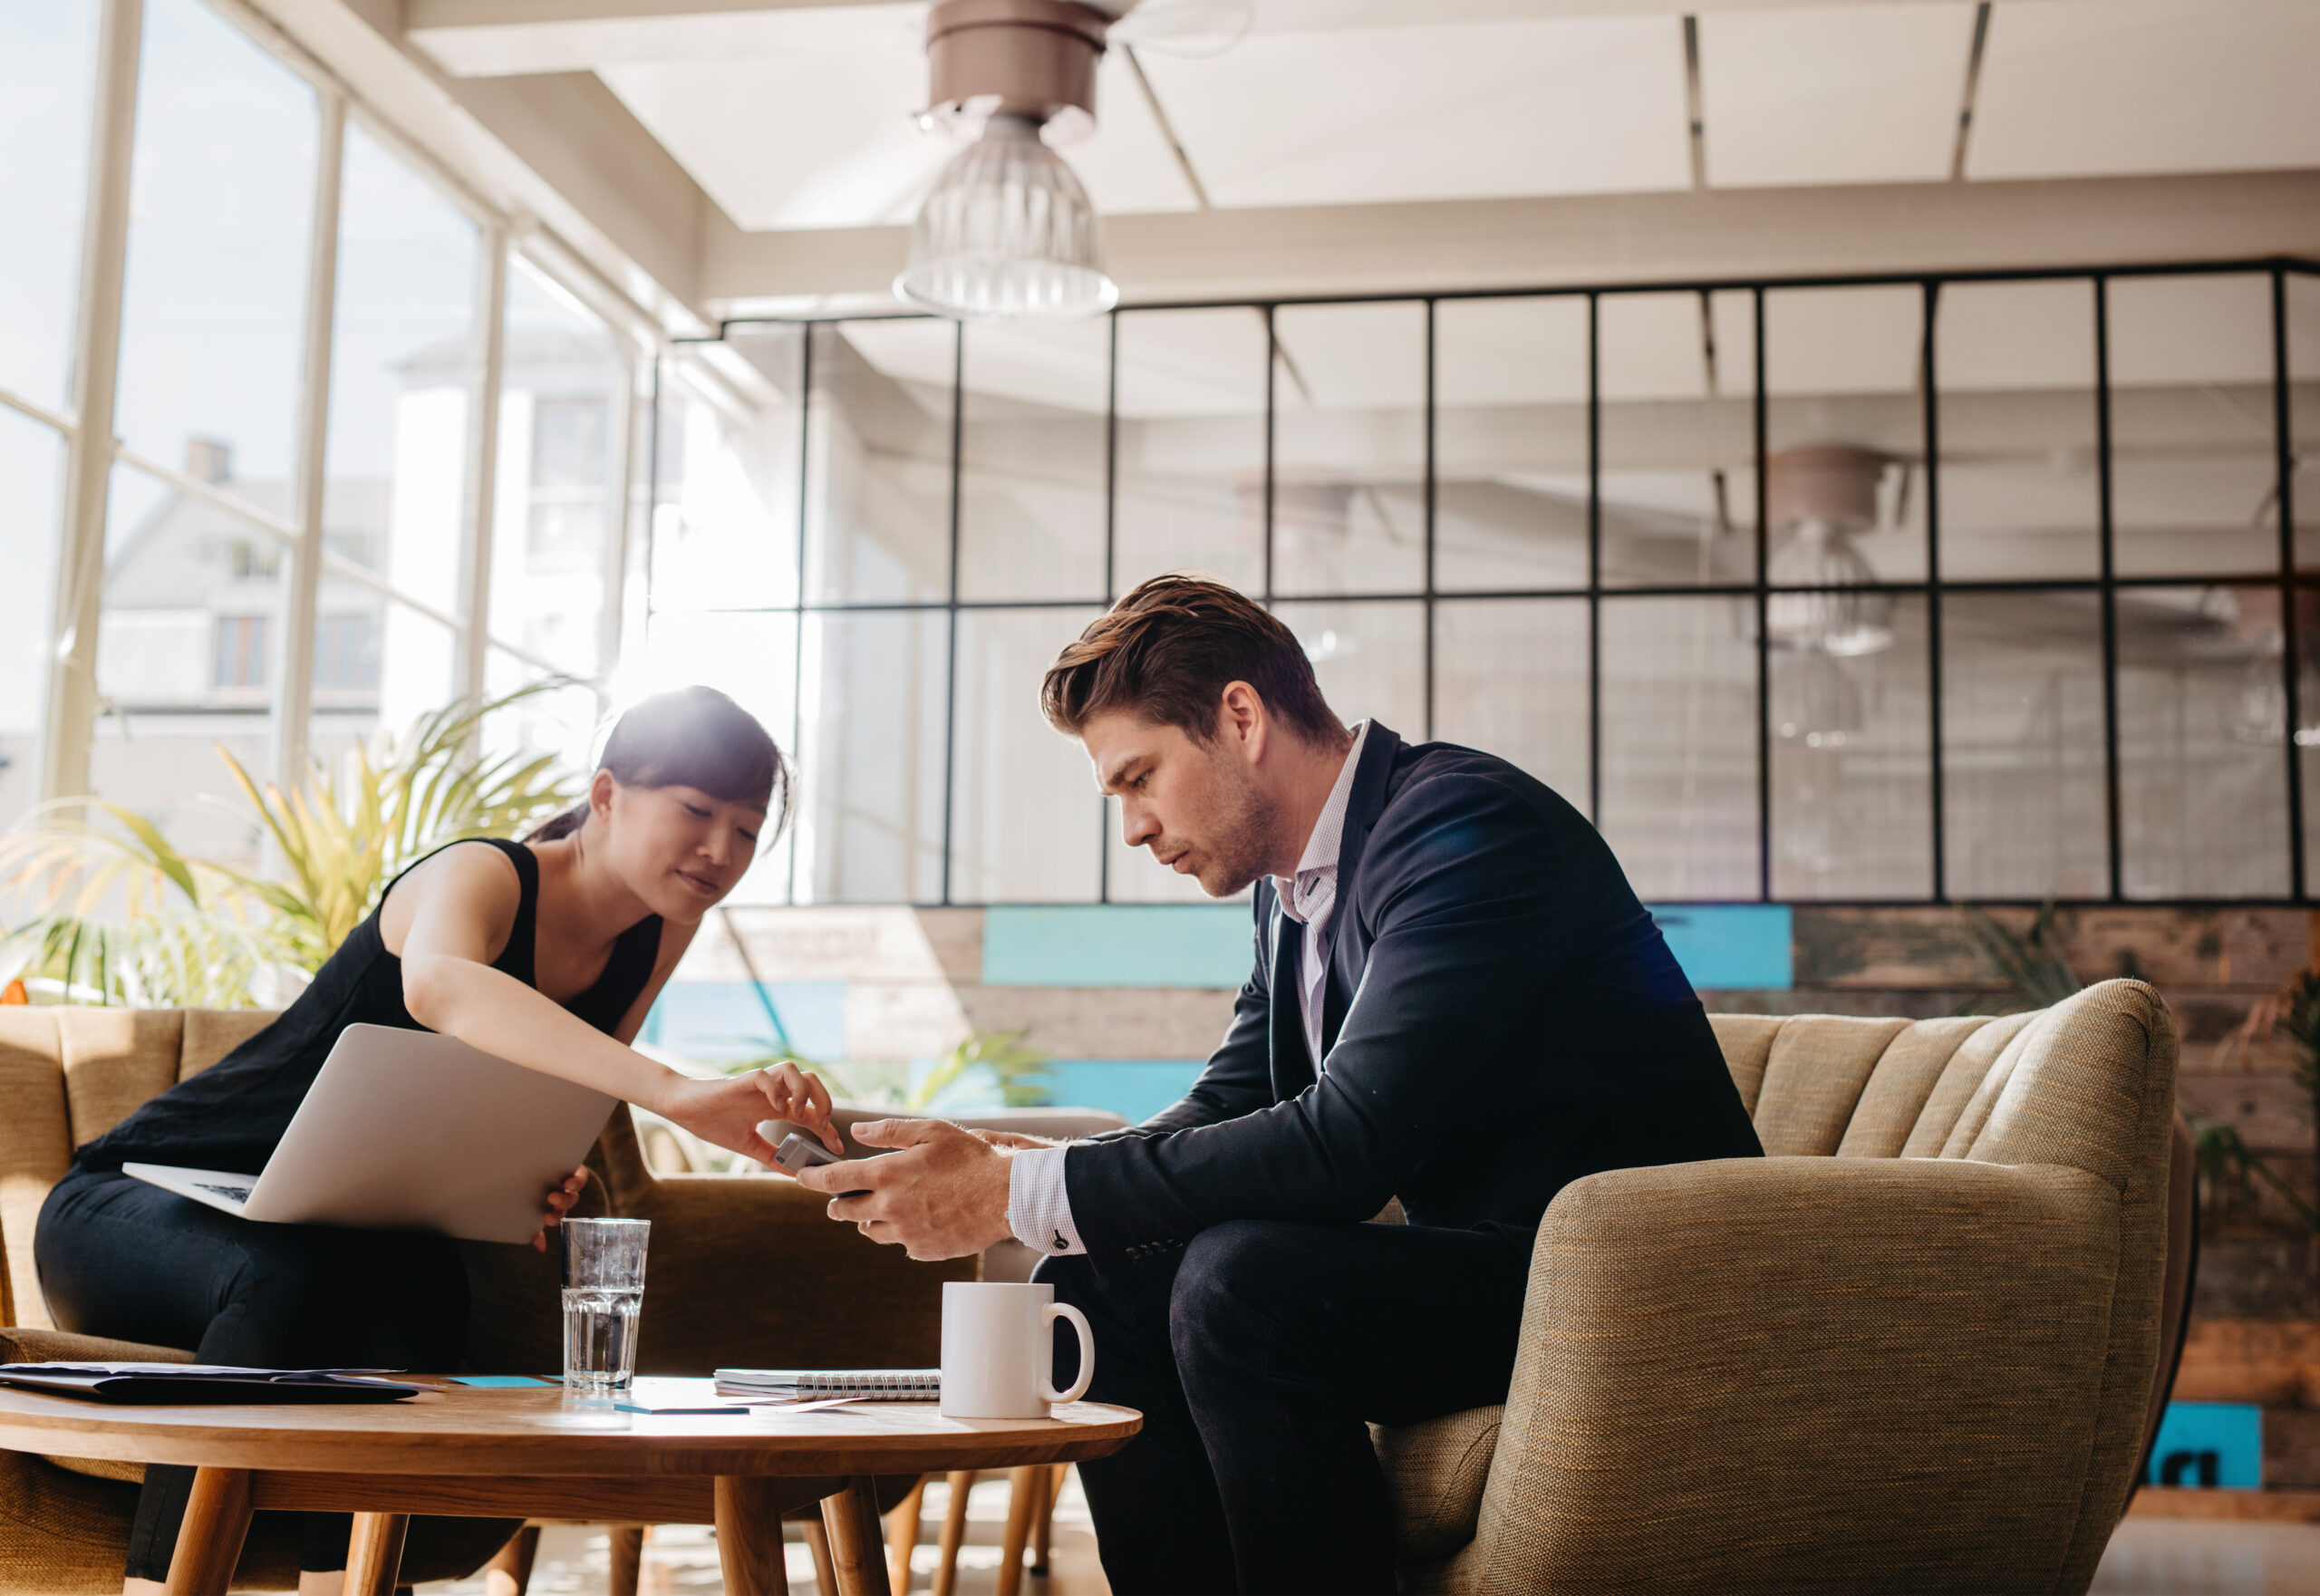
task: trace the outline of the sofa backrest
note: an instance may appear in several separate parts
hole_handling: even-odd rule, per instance
[[[213,1063],[275,1017],[268,1012],[0,1005],[0,1323],[47,1328],[50,1323],[37,1283],[32,1243],[38,1213],[49,1191],[68,1169],[74,1148],[105,1133],[145,1100]]]
[[[1915,1021],[1809,1016],[1783,1019],[1724,1015],[1712,1021],[1767,1155],[1960,1159],[2009,1166],[2064,1166],[2094,1175],[2119,1193],[2117,1260],[2089,1486],[2102,1499],[2088,1501],[2067,1555],[2064,1588],[2083,1588],[2124,1503],[2170,1366],[2161,1358],[2186,1282],[2185,1246],[2179,1242],[2171,1286],[2169,1268],[2178,1039],[2170,1012],[2153,989],[2139,982],[2114,979],[2086,989],[2043,1011],[1994,1019],[1963,1018]],[[2172,1223],[2189,1233],[2188,1169],[2178,1182]]]

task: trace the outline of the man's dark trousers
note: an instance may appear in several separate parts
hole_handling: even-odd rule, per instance
[[[1089,1317],[1097,1356],[1089,1398],[1140,1409],[1145,1428],[1117,1455],[1079,1465],[1111,1587],[1119,1594],[1395,1591],[1394,1517],[1365,1421],[1403,1423],[1505,1400],[1519,1336],[1529,1250],[1494,1233],[1378,1224],[1339,1225],[1242,1220],[1207,1227],[1181,1250],[1097,1271],[1082,1257],[1047,1259],[1035,1275]],[[1058,1384],[1076,1375],[1076,1337],[1058,1336]]]

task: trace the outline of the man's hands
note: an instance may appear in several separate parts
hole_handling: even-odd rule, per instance
[[[770,1165],[776,1150],[757,1130],[759,1121],[786,1119],[813,1131],[835,1154],[846,1151],[830,1120],[831,1097],[824,1083],[792,1062],[717,1080],[673,1078],[660,1100],[645,1106],[708,1141]]]
[[[803,1186],[833,1196],[826,1211],[833,1219],[852,1222],[875,1242],[902,1245],[913,1260],[935,1261],[976,1253],[1011,1234],[1007,1217],[1010,1148],[1049,1145],[1007,1133],[968,1132],[940,1119],[891,1119],[855,1124],[853,1135],[866,1146],[900,1149],[882,1157],[813,1166],[797,1176]]]
[[[543,1228],[535,1237],[532,1244],[535,1251],[545,1253],[546,1247],[546,1230],[559,1225],[563,1218],[576,1204],[590,1176],[589,1169],[585,1165],[577,1169],[558,1186],[549,1189],[546,1195]]]
[[[969,1134],[994,1147],[1013,1150],[1027,1150],[1056,1147],[1067,1145],[1063,1140],[1007,1131],[966,1127]]]

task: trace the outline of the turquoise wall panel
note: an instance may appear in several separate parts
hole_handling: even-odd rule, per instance
[[[1793,915],[1786,904],[1710,904],[1706,905],[1656,905],[1650,910],[1670,949],[1696,990],[1787,990],[1793,985]]]
[[[1047,1096],[1053,1106],[1097,1108],[1117,1113],[1136,1125],[1180,1099],[1205,1066],[1204,1060],[1126,1060],[1077,1059],[1049,1061]]]
[[[2170,1402],[2164,1414],[2151,1456],[2145,1483],[2157,1485],[2258,1490],[2262,1487],[2262,1408],[2251,1404]]]

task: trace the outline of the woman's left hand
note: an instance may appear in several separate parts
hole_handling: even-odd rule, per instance
[[[545,1197],[546,1211],[541,1232],[535,1236],[533,1245],[535,1251],[545,1253],[546,1246],[546,1229],[558,1226],[566,1214],[576,1205],[590,1176],[589,1169],[584,1166],[577,1169],[558,1186],[549,1189]]]

